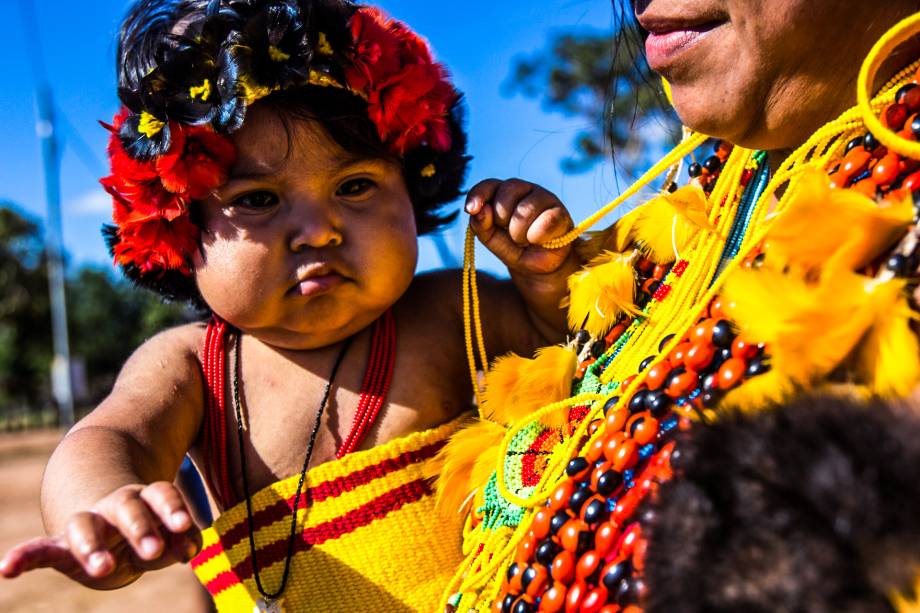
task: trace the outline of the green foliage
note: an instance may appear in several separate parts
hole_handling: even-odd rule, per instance
[[[641,58],[641,39],[627,25],[610,32],[561,33],[553,38],[547,48],[529,57],[516,60],[506,86],[509,92],[519,92],[528,97],[540,99],[545,109],[585,119],[585,127],[574,138],[574,154],[561,160],[562,168],[570,172],[585,171],[611,156],[626,174],[634,174],[636,169],[645,164],[649,147],[659,144],[662,139],[674,142],[679,133],[679,126],[661,91],[660,82]]]
[[[52,355],[51,319],[44,249],[40,225],[36,220],[10,206],[0,203],[0,415],[24,408],[37,412],[51,404],[49,371]],[[67,278],[67,301],[71,356],[84,362],[89,393],[84,402],[95,404],[108,392],[118,371],[131,352],[146,339],[164,328],[195,319],[197,314],[182,305],[165,304],[153,293],[134,287],[124,279],[116,279],[111,271],[101,267],[83,266]]]

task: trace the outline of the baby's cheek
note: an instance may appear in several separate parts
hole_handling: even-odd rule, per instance
[[[237,326],[255,323],[254,318],[258,319],[258,312],[265,307],[265,299],[269,292],[274,276],[270,267],[265,265],[265,258],[260,249],[235,243],[226,243],[218,241],[204,244],[200,254],[193,259],[196,281],[201,295],[210,308],[224,319]]]

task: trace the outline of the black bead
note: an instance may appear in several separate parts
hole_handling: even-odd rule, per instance
[[[574,477],[589,468],[589,463],[584,457],[576,457],[569,462],[566,468],[566,474],[570,477]]]
[[[595,539],[593,530],[586,530],[579,533],[578,541],[576,551],[576,557],[580,558],[582,554],[589,550],[593,549]]]
[[[705,408],[713,408],[717,404],[721,397],[721,393],[717,390],[713,390],[709,391],[701,392],[700,398]]]
[[[521,598],[516,603],[513,608],[512,613],[533,613],[535,609],[534,605]]]
[[[606,344],[603,339],[596,341],[591,345],[590,352],[591,356],[597,359],[603,354],[606,349]]]
[[[507,594],[502,601],[501,609],[502,613],[512,613],[512,609],[516,597],[512,594]]]
[[[660,342],[658,346],[658,352],[662,352],[669,342],[674,338],[675,334],[669,334],[663,338]]]
[[[636,296],[636,306],[641,309],[645,307],[651,297],[650,295],[644,292],[638,292]]]
[[[750,377],[766,373],[771,369],[767,356],[758,356],[749,362],[745,372],[745,376]]]
[[[857,146],[862,145],[864,137],[855,137],[848,142],[845,149],[845,152],[848,152]]]
[[[578,344],[583,345],[589,341],[591,337],[589,333],[585,330],[580,330],[575,334],[575,339]]]
[[[652,362],[657,356],[649,356],[644,359],[639,365],[638,372],[643,372]]]
[[[547,567],[550,567],[556,555],[561,551],[561,547],[548,538],[540,542],[535,553],[535,559],[541,564]]]
[[[677,183],[676,181],[669,183],[668,189],[669,193],[673,193],[677,191],[678,187]]]
[[[731,359],[733,356],[730,348],[723,348],[717,353],[717,357],[720,361],[720,365],[729,359]]]
[[[911,130],[915,138],[920,139],[920,114],[912,120],[911,125]]]
[[[635,604],[638,600],[634,588],[634,580],[631,578],[625,578],[620,583],[615,596],[615,601],[619,604],[624,607],[629,604]]]
[[[753,269],[760,269],[763,265],[766,257],[766,253],[759,253],[752,261],[751,265]]]
[[[669,413],[672,405],[672,399],[663,390],[658,390],[651,393],[646,402],[647,409],[656,419],[660,419]]]
[[[537,570],[532,566],[528,566],[524,571],[522,575],[521,584],[524,591],[526,591],[531,582],[536,578],[537,574]]]
[[[713,328],[712,342],[716,346],[722,348],[730,348],[734,340],[735,336],[730,324],[727,320],[719,320]]]
[[[569,500],[568,506],[571,511],[577,515],[580,513],[582,507],[585,503],[593,494],[589,487],[578,487],[572,494]]]
[[[718,389],[718,372],[713,372],[706,375],[703,379],[701,386],[702,392],[710,392],[714,390]]]
[[[590,502],[585,508],[584,515],[584,521],[590,525],[596,524],[606,520],[608,516],[607,505],[603,501],[595,499]]]
[[[551,535],[556,535],[560,529],[561,530],[565,523],[571,519],[571,515],[563,509],[556,512],[550,520],[550,531]]]
[[[633,396],[629,403],[629,412],[636,413],[646,410],[646,402],[649,394],[649,390],[638,390]]]
[[[611,567],[601,579],[602,582],[609,592],[616,593],[620,583],[624,579],[629,575],[630,565],[628,561],[623,561]]]
[[[721,160],[717,156],[713,155],[706,159],[702,166],[712,174],[714,174],[720,171],[722,166]]]
[[[918,86],[913,83],[908,83],[897,90],[895,100],[898,103],[903,103],[903,100],[907,93],[914,88]]]
[[[673,368],[669,373],[668,381],[669,379],[681,374],[686,373],[686,367],[682,365]]]
[[[649,295],[653,296],[661,286],[661,281],[656,280],[650,283],[647,291]]]
[[[901,254],[894,254],[886,261],[886,268],[897,276],[902,277],[908,276],[910,272],[909,265],[909,259],[905,256]]]
[[[722,140],[720,139],[715,139],[713,143],[713,153],[717,153],[719,149],[722,144]]]
[[[692,163],[688,169],[688,173],[691,178],[699,177],[702,173],[702,166],[698,163]]]
[[[608,498],[612,494],[619,488],[623,481],[622,475],[618,472],[610,468],[598,477],[596,489],[599,494]]]
[[[521,569],[517,562],[513,562],[509,567],[507,571],[506,576],[509,581],[521,571]]]
[[[871,132],[867,132],[864,137],[862,144],[864,149],[868,152],[870,152],[877,148],[880,144],[879,142]]]
[[[620,396],[613,396],[605,402],[603,408],[603,412],[606,417],[609,411],[613,409],[620,399]]]

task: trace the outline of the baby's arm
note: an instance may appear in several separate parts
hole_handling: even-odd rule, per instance
[[[147,341],[125,364],[109,397],[67,434],[50,458],[42,483],[42,515],[48,535],[16,546],[0,562],[0,573],[11,578],[34,568],[51,567],[88,586],[103,589],[122,587],[147,571],[188,559],[198,550],[198,538],[185,501],[172,483],[186,450],[194,443],[202,417],[203,388],[195,351],[202,333],[196,325],[169,330]]]
[[[571,245],[551,250],[539,246],[547,241],[560,236],[572,229],[573,223],[568,211],[555,195],[537,185],[518,179],[505,180],[489,179],[479,183],[469,192],[465,207],[477,238],[507,266],[512,280],[523,301],[533,327],[546,344],[563,341],[566,331],[566,316],[559,304],[567,293],[567,280],[581,265]],[[503,313],[496,313],[492,316],[504,319]]]

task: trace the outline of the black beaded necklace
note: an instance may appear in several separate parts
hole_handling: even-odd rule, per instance
[[[344,341],[335,361],[324,391],[313,425],[307,446],[294,501],[291,519],[291,526],[284,568],[280,584],[277,590],[270,593],[265,590],[260,578],[254,534],[254,520],[247,474],[246,459],[243,443],[244,439],[241,403],[239,391],[241,360],[241,336],[238,331],[234,331],[235,358],[232,384],[234,406],[237,422],[237,431],[240,454],[240,460],[249,531],[249,540],[253,574],[258,591],[267,602],[258,607],[266,611],[278,610],[274,602],[284,591],[289,574],[296,535],[296,518],[306,474],[312,455],[322,416],[326,408],[331,389],[338,370],[352,341],[352,336]]]

